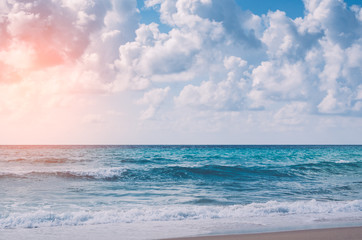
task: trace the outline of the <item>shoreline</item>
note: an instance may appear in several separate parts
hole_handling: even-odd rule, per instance
[[[198,223],[190,222],[187,225],[183,224],[162,225],[160,222],[154,223],[149,223],[125,224],[110,224],[88,225],[71,226],[51,227],[11,229],[5,229],[1,230],[0,239],[17,240],[27,240],[31,239],[42,240],[47,240],[51,239],[58,240],[72,239],[83,240],[96,240],[100,239],[115,240],[123,239],[134,240],[149,240],[153,239],[170,240],[362,240],[362,224],[351,227],[342,227],[338,226],[334,228],[325,228],[302,230],[283,230],[270,232],[238,233],[212,233],[212,227],[207,231],[200,231]],[[213,226],[214,230],[220,228],[219,224]]]
[[[246,234],[220,235],[204,236],[190,237],[172,238],[162,239],[165,240],[291,240],[289,239],[298,240],[362,240],[362,226],[358,227],[350,227],[332,228],[316,229],[304,230],[286,231],[276,232],[260,233]]]

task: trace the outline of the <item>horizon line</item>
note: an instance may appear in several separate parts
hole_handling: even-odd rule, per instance
[[[318,143],[306,144],[302,143],[288,144],[281,143],[275,144],[214,144],[216,143],[209,144],[205,143],[201,144],[149,144],[145,143],[147,144],[0,144],[0,146],[362,146],[362,143],[349,143],[345,144],[331,143]]]

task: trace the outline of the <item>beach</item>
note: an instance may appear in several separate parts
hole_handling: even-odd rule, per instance
[[[207,236],[187,238],[175,238],[171,240],[292,240],[354,240],[362,240],[362,227],[347,227],[345,228],[335,228],[323,229],[301,230],[297,231],[275,232],[270,233],[248,234],[229,235],[211,236]]]
[[[253,233],[239,232],[233,232],[219,233],[208,231],[200,232],[196,221],[185,224],[177,221],[172,224],[160,223],[159,222],[132,224],[128,225],[122,224],[108,224],[76,226],[49,227],[26,229],[3,229],[0,233],[0,239],[15,240],[27,240],[31,239],[44,240],[48,239],[61,240],[66,239],[89,240],[97,240],[101,239],[114,240],[124,239],[129,240],[149,240],[153,239],[172,240],[362,240],[362,225],[353,227],[333,227],[316,229],[300,230],[287,230],[264,231],[261,229]],[[215,230],[220,223],[213,226]]]

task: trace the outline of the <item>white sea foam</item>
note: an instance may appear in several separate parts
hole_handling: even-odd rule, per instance
[[[19,176],[23,177],[29,175],[48,175],[64,177],[80,177],[100,179],[115,178],[121,177],[126,169],[121,167],[115,167],[113,168],[104,168],[82,169],[75,169],[61,168],[57,169],[51,168],[44,168],[36,170],[32,169],[12,169],[4,170],[0,172],[0,176]]]
[[[342,222],[347,219],[349,220],[362,221],[362,200],[331,202],[323,202],[313,200],[309,201],[285,202],[270,201],[265,203],[254,203],[246,205],[218,206],[198,206],[184,205],[144,207],[132,207],[121,209],[111,209],[100,211],[85,210],[74,212],[52,212],[41,210],[35,212],[21,213],[12,213],[5,215],[0,215],[0,228],[31,228],[55,226],[69,226],[88,225],[118,223],[126,223],[168,221],[203,220],[223,219],[228,220],[234,220],[256,224],[267,224],[274,221],[290,221],[291,216],[296,221],[333,221],[337,220]]]
[[[350,161],[344,160],[339,160],[337,161],[336,162],[336,163],[340,163],[341,164],[346,163],[350,163]]]

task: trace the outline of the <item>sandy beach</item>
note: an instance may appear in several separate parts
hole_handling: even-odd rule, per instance
[[[362,240],[362,227],[349,227],[347,228],[336,228],[324,229],[302,230],[298,231],[276,232],[271,233],[249,234],[231,235],[209,236],[196,237],[186,238],[175,238],[171,240]]]

